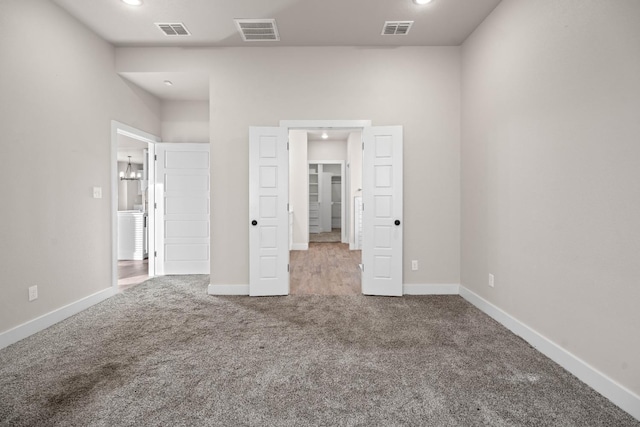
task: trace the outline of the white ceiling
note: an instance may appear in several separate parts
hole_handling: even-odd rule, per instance
[[[140,87],[153,94],[159,98],[164,100],[181,101],[209,101],[209,75],[204,73],[166,72],[159,73],[153,72],[137,72],[133,73],[123,72],[120,75]],[[167,80],[173,83],[168,87],[164,82]]]
[[[307,131],[307,141],[347,141],[352,130],[325,130],[327,131],[319,130],[311,130]],[[323,140],[322,136],[323,132],[327,132],[327,138]]]
[[[420,6],[409,0],[145,0],[140,7],[128,6],[120,0],[52,0],[103,38],[116,46],[233,47],[306,46],[454,46],[461,44],[498,4],[501,0],[434,0],[429,4]],[[209,79],[207,75],[196,75],[189,73],[148,73],[121,73],[123,77],[164,100],[204,101],[209,99]],[[281,41],[255,42],[244,42],[234,23],[234,18],[275,18]],[[385,21],[415,21],[408,35],[381,36]],[[166,36],[154,25],[161,22],[184,23],[192,36]],[[173,86],[164,86],[164,80],[173,81]]]
[[[281,46],[450,46],[460,45],[497,5],[501,0],[434,0],[428,5],[419,6],[409,0],[143,0],[143,5],[138,7],[128,6],[120,0],[53,0],[105,39],[117,46]],[[235,28],[234,18],[275,18],[280,36],[280,42],[244,42]],[[407,36],[381,36],[384,21],[411,20],[415,22]],[[154,24],[160,22],[182,22],[193,35],[182,37],[166,37]]]

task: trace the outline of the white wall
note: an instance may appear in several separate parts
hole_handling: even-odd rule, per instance
[[[308,158],[309,162],[327,160],[346,161],[347,157],[347,141],[335,140],[329,140],[323,141],[313,140],[308,143]]]
[[[462,182],[462,284],[632,391],[640,395],[640,139],[640,3],[636,0],[597,1],[593,0],[504,0],[463,45]],[[495,274],[495,289],[486,286],[489,272]]]
[[[305,248],[309,241],[309,202],[308,179],[308,167],[307,158],[308,154],[307,135],[307,131],[295,130],[289,131],[289,140],[290,146],[289,155],[290,165],[289,176],[290,180],[289,195],[290,208],[293,209],[294,214],[293,219],[293,248]]]
[[[209,101],[174,101],[164,100],[161,104],[161,136],[163,142],[168,142],[181,143],[185,142],[202,143],[209,143]]]
[[[116,68],[125,72],[167,71],[178,62],[184,72],[210,72],[210,114],[212,152],[224,154],[212,157],[211,193],[212,249],[211,281],[212,285],[247,284],[249,280],[248,211],[248,126],[277,126],[280,120],[339,119],[351,120],[364,119],[372,120],[374,125],[402,125],[404,129],[404,222],[405,226],[404,251],[405,256],[404,281],[408,283],[459,283],[459,225],[460,49],[456,47],[431,47],[371,48],[366,49],[334,47],[300,48],[275,47],[267,49],[245,47],[224,49],[122,48],[117,49]],[[410,259],[420,260],[421,270],[412,272],[410,268]]]
[[[0,304],[0,332],[4,331],[111,286],[111,223],[110,172],[111,120],[116,120],[151,133],[159,133],[159,100],[124,81],[114,71],[114,49],[49,0],[1,0],[0,5],[0,97],[0,128],[3,134],[0,149],[0,181],[7,183],[21,177],[15,186],[0,185],[0,270],[2,274]],[[28,303],[28,286],[38,285],[39,299]],[[93,186],[103,187],[103,199],[92,199]]]

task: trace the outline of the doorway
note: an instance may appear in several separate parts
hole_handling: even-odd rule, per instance
[[[309,243],[333,243],[346,242],[346,237],[344,207],[345,193],[344,189],[345,175],[345,160],[312,160],[313,155],[309,155],[308,177],[309,193]],[[346,147],[348,141],[338,141]],[[309,141],[309,145],[320,141]]]
[[[290,254],[290,295],[357,295],[361,293],[361,251],[353,249],[349,242],[352,209],[348,212],[346,208],[352,198],[348,182],[354,182],[361,186],[361,160],[362,154],[360,129],[306,129],[290,131],[290,204],[293,208],[294,228],[304,228],[303,216],[307,221],[307,234],[298,233],[294,236]],[[303,199],[308,200],[307,209],[299,202]],[[306,182],[306,186],[295,186],[296,182]]]
[[[155,223],[153,215],[149,215],[149,207],[154,205],[154,196],[149,185],[154,179],[154,171],[149,166],[149,156],[153,156],[155,143],[159,141],[158,137],[112,120],[111,157],[111,173],[112,237],[112,285],[117,292],[125,290],[154,276],[155,266],[153,254],[155,245],[154,240]]]
[[[117,165],[118,169],[118,209],[117,213],[118,259],[118,290],[123,291],[143,282],[149,278],[148,257],[149,257],[148,242],[148,143],[123,135],[118,135]]]
[[[279,127],[249,127],[249,296],[289,295],[290,291],[290,249],[308,249],[309,242],[293,241],[289,239],[303,232],[303,238],[308,240],[308,179],[289,181],[290,169],[302,166],[307,176],[306,152],[302,162],[292,160],[301,156],[298,145],[291,141],[291,130],[310,129],[362,129],[362,139],[360,147],[362,151],[362,273],[361,292],[366,295],[402,296],[402,228],[402,153],[403,137],[402,126],[371,126],[370,121],[281,121]],[[292,191],[301,185],[306,196],[301,198],[290,195],[290,185]],[[289,153],[293,149],[297,154]]]

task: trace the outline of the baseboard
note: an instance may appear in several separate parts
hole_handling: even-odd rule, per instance
[[[457,284],[403,284],[403,295],[458,295],[460,286]]]
[[[209,284],[207,291],[209,295],[240,295],[249,296],[249,285],[217,285]]]
[[[55,310],[27,322],[1,333],[0,336],[0,349],[4,348],[47,328],[90,307],[107,299],[116,293],[114,288],[108,288],[104,290],[91,295]]]
[[[308,243],[293,243],[290,250],[308,250]]]
[[[550,340],[486,300],[464,287],[460,285],[460,294],[463,298],[525,340],[543,354],[577,377],[586,384],[640,421],[640,396],[618,383]]]

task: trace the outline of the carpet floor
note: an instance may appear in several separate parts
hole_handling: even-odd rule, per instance
[[[296,296],[263,298],[206,296],[208,275],[155,278],[0,351],[0,426],[304,426],[311,425],[370,426],[374,425],[475,426],[640,426],[634,419],[460,297],[442,296],[389,298],[356,296]]]

